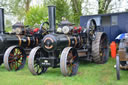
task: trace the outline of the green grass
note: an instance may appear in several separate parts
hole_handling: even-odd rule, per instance
[[[76,76],[68,77],[63,77],[65,76],[61,75],[60,68],[56,68],[56,69],[49,68],[47,72],[46,73],[39,76],[33,76],[29,71],[26,64],[25,68],[19,71],[15,72],[8,72],[4,67],[4,65],[3,64],[0,68],[0,85],[128,85],[128,71],[121,70],[121,80],[116,80],[116,70],[114,69],[115,59],[111,59],[111,57],[107,63],[103,65],[99,65],[92,63],[83,63],[85,62],[80,63],[78,74]]]

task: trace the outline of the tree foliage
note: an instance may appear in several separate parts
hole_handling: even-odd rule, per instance
[[[1,7],[5,8],[5,12],[6,14],[10,14],[15,16],[19,19],[17,20],[22,20],[24,18],[25,14],[29,9],[30,3],[32,0],[0,0],[0,7]]]
[[[103,14],[107,13],[108,9],[108,8],[110,4],[113,0],[97,0],[98,2],[98,8],[99,6],[98,10],[98,14]]]
[[[63,16],[67,18],[68,20],[73,22],[77,24],[79,23],[80,15],[81,17],[82,13],[81,10],[82,12],[82,8],[81,4],[82,4],[84,0],[46,0],[48,1],[44,0],[44,4],[51,5],[51,4],[56,5],[56,13],[57,17],[56,17],[59,22],[61,20],[61,16],[62,18]]]
[[[33,0],[24,0],[25,6],[25,11],[28,12],[30,7],[30,2]]]
[[[41,24],[43,22],[48,21],[48,11],[47,7],[43,6],[32,6],[34,7],[30,7],[29,11],[26,13],[25,22],[24,20],[25,24],[26,25],[35,26]]]
[[[61,21],[62,19],[62,17],[66,17],[68,20],[70,17],[70,7],[67,2],[66,0],[46,0],[48,1],[44,0],[44,4],[45,6],[48,5],[46,6],[51,5],[55,5],[56,7],[56,19],[57,21]]]
[[[47,15],[46,11],[47,12],[46,7],[41,6],[41,7],[38,6],[34,7],[30,7],[30,4],[32,0],[0,0],[0,7],[6,7],[6,11],[5,13],[11,14],[17,17],[18,20],[24,20],[25,17],[25,23],[29,24],[30,22],[30,25],[35,25],[35,23],[40,24],[42,20],[46,20],[43,17],[47,18],[46,17]],[[82,15],[82,3],[86,3],[83,1],[87,1],[85,0],[43,0],[44,6],[53,5],[57,6],[56,7],[56,14],[57,18],[56,16],[57,21],[61,21],[62,16],[63,17],[66,17],[68,20],[73,22],[77,24],[79,24],[79,20],[81,15]],[[103,14],[108,12],[111,5],[111,2],[115,0],[94,0],[97,1],[98,5],[98,14]],[[40,13],[39,15],[39,12],[43,13],[43,15],[42,18]],[[42,12],[40,9],[46,10]],[[88,10],[85,10],[86,12],[91,8],[88,8]],[[34,21],[37,20],[36,22]],[[88,1],[90,0],[86,0]],[[94,8],[95,10],[95,7]],[[29,10],[30,9],[32,10]],[[40,16],[37,16],[38,15]],[[42,19],[39,19],[40,18]]]
[[[56,4],[55,5],[56,5],[56,9],[58,9],[56,10],[56,16],[58,16],[56,18],[58,21],[61,21],[62,20],[62,17],[66,17],[68,19],[70,18],[70,11],[69,11],[70,10],[69,8],[70,8],[69,5],[67,4],[67,2],[65,2],[65,0],[61,0],[61,1],[60,0],[56,0]],[[59,1],[60,1],[60,2]]]
[[[79,23],[80,17],[82,14],[82,6],[83,0],[71,0],[71,3],[70,3],[72,7],[72,11],[74,16],[73,15],[73,19],[75,23]]]

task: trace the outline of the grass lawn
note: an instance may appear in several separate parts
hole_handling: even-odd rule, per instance
[[[80,63],[79,70],[77,75],[72,77],[63,77],[65,76],[61,75],[60,68],[56,68],[56,69],[49,68],[47,72],[46,73],[39,76],[33,76],[29,71],[26,64],[25,68],[19,71],[15,72],[8,72],[4,67],[4,65],[3,64],[0,68],[0,85],[128,85],[128,71],[121,71],[121,80],[116,80],[116,70],[114,69],[115,59],[111,59],[111,57],[107,63],[103,65],[99,65],[92,63],[83,63],[85,62]]]

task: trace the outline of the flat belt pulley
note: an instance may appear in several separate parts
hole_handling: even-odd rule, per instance
[[[93,40],[94,40],[96,36],[95,32],[96,34],[97,27],[96,23],[94,19],[90,19],[89,21],[88,19],[87,26],[87,34],[90,39]]]

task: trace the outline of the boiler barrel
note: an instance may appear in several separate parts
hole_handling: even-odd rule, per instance
[[[7,48],[10,46],[14,45],[18,45],[24,47],[33,47],[37,45],[38,43],[38,39],[33,37],[28,37],[24,36],[14,35],[13,35],[4,34],[0,35],[0,49]]]
[[[48,35],[47,35],[41,40],[41,44],[45,51],[50,52],[60,49],[64,48],[65,47],[69,47],[67,46],[71,47],[69,46],[73,47],[76,47],[79,43],[80,41],[78,37],[65,35],[63,34],[59,35],[61,34],[57,35],[59,34],[50,34]]]

